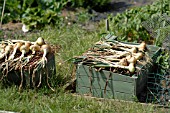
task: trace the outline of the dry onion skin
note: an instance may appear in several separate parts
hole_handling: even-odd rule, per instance
[[[146,54],[147,47],[145,42],[143,42],[139,44],[127,44],[116,41],[115,42],[105,41],[98,41],[95,46],[92,48],[86,53],[84,53],[85,58],[87,58],[87,62],[90,61],[89,57],[93,58],[91,60],[94,60],[94,62],[91,64],[98,67],[112,67],[124,69],[129,70],[129,71],[131,74],[135,72],[135,70],[139,68],[140,67],[136,66],[141,64],[144,65],[140,60],[144,61],[143,60],[144,57],[145,59],[147,52]],[[99,61],[103,63],[105,64],[102,64],[104,65],[95,63],[95,60],[97,62]],[[103,53],[105,52],[106,54]],[[88,62],[90,63],[92,62]]]

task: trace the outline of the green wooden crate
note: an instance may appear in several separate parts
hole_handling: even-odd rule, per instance
[[[41,86],[46,84],[47,75],[48,73],[49,79],[48,77],[49,81],[50,81],[56,73],[55,58],[54,54],[48,54],[47,57],[48,63],[47,61],[46,68],[41,68],[36,71],[34,75],[33,74],[33,68],[32,68],[29,70],[23,70],[23,87],[31,88],[35,87],[39,84],[40,78],[40,74],[41,72],[41,77],[42,83],[41,81]],[[20,85],[21,83],[21,70],[17,69],[18,70],[13,69],[12,71],[8,72],[8,74],[4,77],[3,82],[4,85],[12,85],[10,84]],[[1,71],[0,78],[3,76],[2,73],[2,69],[0,68]],[[33,80],[32,77],[32,76],[35,76]]]
[[[105,98],[110,98],[124,100],[132,100],[132,101],[136,99],[144,89],[146,85],[147,81],[147,76],[150,71],[152,71],[152,65],[151,65],[148,63],[149,66],[145,66],[141,67],[141,72],[138,76],[134,74],[133,76],[129,76],[111,72],[106,70],[103,70],[97,71],[95,68],[87,66],[88,65],[77,64],[76,75],[76,92],[79,94],[88,95],[96,97]],[[150,45],[148,47],[149,51],[149,55],[154,61],[160,52],[162,50],[161,49],[155,46]],[[144,69],[147,67],[149,69]]]

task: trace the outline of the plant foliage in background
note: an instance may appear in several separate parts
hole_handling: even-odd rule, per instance
[[[22,22],[28,26],[30,27],[41,28],[43,26],[51,24],[56,25],[59,23],[61,18],[60,18],[59,14],[62,9],[67,3],[67,1],[65,0],[58,0],[60,1],[52,0],[44,0],[38,1],[32,0],[32,2],[28,1],[25,1],[24,5],[23,3],[23,8],[24,12],[22,16]],[[33,5],[35,4],[37,4],[35,8]]]
[[[145,20],[142,24],[142,26],[146,28],[146,29],[150,34],[151,36],[156,38],[155,43],[156,45],[161,46],[162,44],[162,47],[168,50],[170,50],[170,31],[169,33],[170,29],[170,16],[168,16],[164,14],[164,15],[159,16],[159,15],[156,16],[151,18],[146,21]]]
[[[115,34],[115,35],[119,36],[118,40],[131,41],[136,41],[136,42],[141,40],[149,42],[147,41],[151,38],[149,34],[144,28],[142,25],[142,22],[147,20],[156,16],[159,16],[163,14],[170,15],[170,3],[169,5],[170,0],[157,0],[159,1],[155,1],[153,4],[144,6],[143,7],[139,7],[133,8],[115,16],[114,17],[112,16],[109,17],[111,21],[111,29]]]
[[[17,0],[7,0],[6,2],[5,11],[3,19],[3,23],[6,23],[12,21],[21,21],[29,27],[34,28],[34,27],[39,28],[47,24],[58,24],[60,20],[60,16],[59,14],[63,7],[67,4],[67,0],[21,0],[23,1]],[[1,15],[3,5],[3,1],[4,0],[0,1],[0,13]]]
[[[168,71],[170,66],[169,62],[170,58],[169,54],[167,52],[163,51],[162,51],[161,55],[157,58],[156,62],[159,67],[158,69],[158,73],[162,75],[168,74],[167,73]]]
[[[68,6],[68,3],[71,3],[73,7],[86,7],[84,8],[91,7],[100,7],[107,4],[110,0],[6,0],[5,13],[4,12],[3,23],[14,22],[21,22],[27,25],[28,28],[40,28],[46,25],[56,25],[60,23],[62,19],[61,14],[60,16],[61,11],[64,7]],[[3,5],[3,0],[1,0],[0,3],[0,16],[2,11]]]
[[[22,15],[21,4],[19,3],[22,3],[18,0],[6,0],[5,8],[3,20],[3,23],[6,23],[12,21],[20,21],[21,13]],[[3,7],[4,0],[0,0],[0,17],[2,14],[1,15]]]

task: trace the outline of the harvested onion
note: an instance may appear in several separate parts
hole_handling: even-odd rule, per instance
[[[135,64],[134,63],[130,63],[128,67],[129,71],[132,73],[136,72],[135,71],[135,65],[134,67]]]
[[[47,44],[41,46],[41,50],[43,53],[42,59],[41,61],[43,64],[43,68],[45,66],[45,62],[47,62],[47,57],[46,59],[47,54],[51,51],[51,47]]]
[[[129,48],[131,49],[120,47],[121,50],[127,51],[133,53],[137,53],[137,48],[135,47]]]
[[[41,45],[45,44],[45,42],[43,38],[41,37],[40,37],[36,40],[36,44],[40,46],[43,46]]]
[[[41,50],[43,53],[43,57],[47,57],[45,56],[51,51],[51,47],[47,44],[41,46]]]
[[[143,57],[143,53],[141,52],[140,52],[135,55],[133,56],[138,60],[139,60]]]
[[[144,51],[146,47],[146,43],[144,42],[143,42],[139,45],[138,50],[140,51]]]
[[[15,59],[14,58],[17,51],[23,44],[22,42],[19,42],[15,43],[13,51],[14,52],[10,55],[9,60]]]
[[[5,52],[4,53],[0,55],[0,59],[4,58],[6,55],[10,53],[11,50],[12,52],[13,46],[11,45],[7,45],[5,48]]]
[[[22,45],[20,48],[21,53],[22,53],[20,57],[21,60],[23,58],[25,54],[29,52],[29,45]]]
[[[39,51],[40,51],[40,46],[36,45],[32,45],[31,44],[30,49],[32,52],[32,54],[34,54]]]
[[[125,47],[129,47],[133,48],[134,47],[138,48],[139,51],[144,51],[146,48],[146,43],[143,41],[141,44],[137,45],[133,45],[122,43],[117,41],[113,41],[120,45]]]
[[[0,51],[1,53],[5,52],[6,43],[5,45],[5,43],[1,43],[0,46]]]
[[[30,41],[26,41],[25,44],[25,46],[30,47],[31,46],[31,42]]]
[[[135,64],[137,60],[136,58],[132,56],[131,58],[127,60],[129,63],[134,63]]]

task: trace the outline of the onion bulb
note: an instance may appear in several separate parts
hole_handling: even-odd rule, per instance
[[[137,60],[133,55],[128,61],[130,63],[134,63],[135,64]]]
[[[31,42],[30,41],[26,41],[25,44],[25,46],[30,47],[31,46]]]
[[[143,53],[142,52],[140,52],[138,53],[134,56],[137,60],[139,60],[143,57]]]
[[[29,52],[29,46],[27,45],[22,45],[20,48],[21,53],[22,53],[20,57],[21,60],[23,58],[25,54]]]
[[[41,51],[43,52],[43,56],[41,62],[42,60],[43,66],[44,68],[45,65],[45,60],[47,63],[47,57],[46,59],[47,54],[51,51],[51,47],[47,44],[41,46]]]
[[[129,59],[133,56],[131,54],[125,57],[127,58],[125,59],[129,60],[131,60]]]
[[[43,57],[47,57],[45,56],[51,51],[51,47],[47,44],[41,46],[41,50],[43,53]]]
[[[132,47],[131,50],[132,53],[137,53],[137,48],[136,47]]]
[[[140,51],[144,51],[146,47],[146,43],[144,41],[139,45],[138,50]]]
[[[41,45],[45,44],[45,42],[43,38],[41,37],[40,37],[36,40],[36,44],[40,46],[43,46]]]
[[[135,72],[135,65],[134,67],[135,64],[134,63],[130,63],[128,67],[130,72],[133,73]]]
[[[11,50],[12,52],[13,46],[12,45],[8,45],[5,47],[5,51],[3,55],[2,53],[0,56],[0,59],[4,58],[6,55],[10,53]]]
[[[17,42],[16,44],[15,42],[13,53],[10,55],[9,60],[14,59],[15,55],[17,51],[23,44],[22,42]]]
[[[36,45],[32,45],[31,44],[30,49],[32,52],[32,54],[34,54],[39,51],[40,51],[40,46]]]
[[[1,53],[5,52],[4,49],[5,51],[6,44],[5,43],[1,43],[0,46],[0,51]]]

